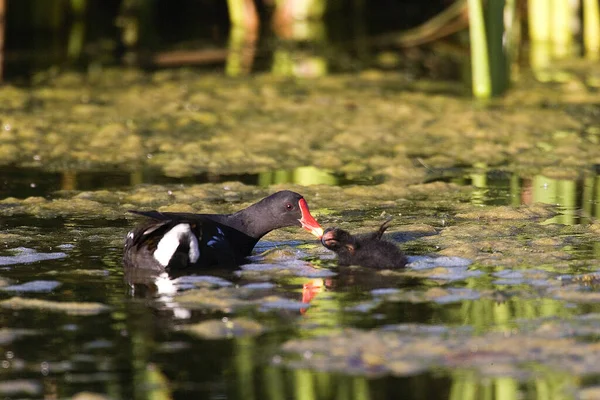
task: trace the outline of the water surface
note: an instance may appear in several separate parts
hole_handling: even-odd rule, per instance
[[[82,392],[94,392],[112,399],[164,398],[383,399],[398,396],[409,399],[520,398],[594,398],[598,376],[598,243],[597,113],[595,96],[583,86],[516,88],[513,94],[489,107],[476,107],[451,89],[404,81],[396,74],[371,73],[305,82],[259,76],[252,80],[229,80],[220,76],[201,76],[189,70],[145,74],[131,70],[88,76],[66,74],[34,88],[2,87],[1,104],[0,239],[0,394],[6,398],[84,398]],[[124,237],[139,220],[128,209],[221,213],[234,212],[281,188],[302,192],[323,227],[336,225],[357,233],[373,231],[388,217],[394,217],[388,236],[411,257],[406,271],[378,271],[338,267],[333,255],[297,228],[283,229],[265,236],[246,266],[237,270],[213,270],[175,279],[124,270],[121,261]]]

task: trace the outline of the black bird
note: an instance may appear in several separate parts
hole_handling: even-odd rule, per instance
[[[126,267],[145,268],[159,272],[194,267],[227,266],[237,266],[243,263],[245,257],[249,256],[255,245],[261,237],[274,229],[291,226],[301,226],[319,239],[324,231],[310,213],[306,201],[300,194],[290,191],[279,191],[244,209],[232,214],[202,214],[149,211],[129,211],[149,218],[149,220],[128,233],[125,244],[124,255],[124,263]]]
[[[391,220],[389,219],[380,226],[379,230],[371,234],[359,235],[355,236],[344,230],[337,228],[329,228],[324,231],[321,241],[324,247],[335,252],[338,256],[338,264],[342,266],[351,265],[359,265],[364,267],[382,269],[403,268],[407,263],[407,259],[400,249],[393,243],[381,239]]]

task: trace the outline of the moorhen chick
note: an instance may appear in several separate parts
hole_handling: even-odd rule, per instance
[[[381,239],[391,220],[389,219],[380,226],[379,230],[373,233],[369,234],[355,236],[344,230],[337,228],[329,228],[325,230],[321,239],[323,246],[337,254],[338,258],[338,264],[342,266],[351,265],[358,265],[369,268],[383,269],[402,268],[407,264],[407,259],[400,249],[393,243]]]
[[[243,263],[244,258],[248,256],[260,238],[274,229],[291,226],[300,226],[320,239],[324,231],[310,213],[307,203],[300,194],[288,190],[277,192],[244,209],[232,214],[202,214],[147,211],[129,211],[149,218],[149,220],[129,232],[126,239],[124,251],[124,263],[126,267],[137,267],[160,271],[168,271],[192,267],[229,266],[237,266]]]

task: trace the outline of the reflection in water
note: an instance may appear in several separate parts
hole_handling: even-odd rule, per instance
[[[572,180],[551,179],[541,175],[536,175],[532,181],[532,198],[533,202],[548,204],[555,204],[560,206],[562,210],[561,214],[547,221],[547,223],[558,223],[571,225],[577,222],[575,213],[577,205],[576,202],[576,192],[577,186],[576,181]]]
[[[241,337],[233,340],[233,362],[235,374],[234,374],[233,378],[236,383],[237,395],[238,398],[252,400],[256,399],[256,389],[254,383],[254,373],[256,365],[255,361],[257,358],[258,354],[256,343],[256,339],[252,337]]]
[[[476,371],[463,370],[452,374],[453,381],[449,400],[479,399],[500,400],[516,400],[524,398],[541,400],[544,399],[565,400],[574,398],[572,392],[573,388],[578,386],[576,380],[566,374],[554,373],[549,373],[547,379],[536,379],[534,384],[527,390],[528,395],[524,397],[523,388],[517,380],[510,377],[501,377],[491,378],[482,382],[481,378]]]
[[[69,170],[62,172],[61,189],[62,190],[76,190],[77,188],[77,173],[73,171]]]
[[[376,274],[368,271],[338,271],[338,276],[310,282],[306,276],[268,276],[262,270],[245,280],[262,286],[250,294],[249,299],[274,297],[310,303],[310,307],[289,308],[283,301],[279,307],[264,308],[251,305],[234,310],[208,310],[179,305],[173,293],[159,293],[161,286],[147,287],[145,296],[128,297],[123,293],[120,239],[115,239],[115,227],[125,233],[127,225],[109,225],[103,219],[98,224],[107,230],[101,234],[76,221],[61,229],[55,220],[29,222],[6,217],[4,226],[11,234],[14,227],[34,224],[36,235],[54,247],[59,237],[76,238],[74,250],[60,260],[21,265],[3,270],[3,279],[30,281],[32,276],[45,280],[44,273],[62,284],[52,293],[27,293],[32,297],[58,300],[89,299],[109,304],[112,312],[93,317],[52,315],[43,310],[3,310],[1,315],[6,328],[45,329],[34,336],[3,345],[0,361],[11,367],[0,370],[0,380],[30,379],[44,382],[44,388],[55,386],[58,397],[67,398],[80,390],[91,390],[124,399],[166,398],[232,399],[381,400],[398,397],[416,400],[466,399],[571,398],[561,390],[581,386],[579,374],[558,372],[553,365],[528,365],[515,374],[501,366],[495,367],[498,375],[482,377],[475,368],[485,363],[488,372],[493,361],[505,359],[504,348],[481,349],[477,352],[464,351],[453,356],[470,362],[470,368],[448,367],[444,358],[427,372],[401,377],[386,376],[374,378],[333,373],[322,368],[296,369],[285,361],[280,345],[290,339],[317,337],[350,328],[367,329],[401,323],[410,324],[465,326],[479,332],[500,332],[510,336],[518,327],[518,321],[544,317],[562,321],[581,310],[598,309],[593,303],[577,306],[554,297],[559,292],[542,290],[540,285],[556,285],[555,275],[523,267],[492,272],[492,267],[471,267],[480,274],[465,276],[455,283],[424,278]],[[473,183],[479,193],[471,200],[480,204],[529,204],[536,201],[545,201],[571,208],[580,207],[591,216],[599,214],[600,179],[593,174],[581,179],[551,179],[540,175],[524,179],[515,174],[481,170],[455,179],[463,184]],[[220,319],[242,316],[256,320],[268,328],[261,336],[245,336],[216,340],[199,339],[182,332],[181,325]],[[273,172],[264,182],[296,179],[305,182],[327,181],[331,176],[313,177],[321,171],[308,168],[290,172]],[[66,176],[73,186],[98,184],[86,174],[52,176],[59,185]],[[244,276],[229,275],[224,279],[234,293],[245,287]],[[190,286],[198,285],[199,276],[165,283]],[[39,365],[47,361],[52,365],[50,377],[40,378]],[[110,274],[78,275],[73,271],[83,266],[94,272],[110,270]],[[379,364],[378,358],[355,358],[350,354],[350,362]],[[211,273],[210,288],[220,287],[216,274]],[[143,284],[153,278],[141,275],[134,278]],[[579,222],[575,215],[567,215],[566,221]],[[307,250],[307,254],[317,257],[323,255]],[[308,351],[299,357],[316,357]],[[399,335],[392,339],[400,343],[404,337]],[[443,344],[454,338],[441,337]],[[446,268],[456,274],[459,268]],[[123,174],[125,185],[130,176]]]
[[[120,265],[96,278],[74,274],[74,269],[84,265],[94,271],[108,268],[106,261],[100,261],[100,256],[107,257],[117,266],[121,248],[91,242],[77,242],[77,250],[68,252],[69,257],[50,264],[25,264],[3,272],[3,278],[12,279],[49,273],[62,284],[55,293],[27,294],[40,298],[101,300],[111,307],[111,312],[92,317],[53,314],[40,310],[19,311],[1,310],[5,326],[41,330],[29,338],[3,345],[0,361],[11,366],[0,371],[1,381],[20,379],[44,380],[44,389],[54,385],[59,398],[68,398],[79,391],[95,391],[116,399],[219,399],[385,400],[398,397],[409,400],[550,398],[549,393],[561,400],[560,385],[576,386],[574,374],[561,374],[534,366],[527,367],[536,376],[525,383],[522,376],[514,377],[499,367],[499,377],[478,375],[477,371],[444,367],[443,359],[426,373],[416,373],[402,377],[350,375],[328,371],[325,366],[308,370],[288,365],[280,345],[289,339],[316,337],[352,327],[366,329],[400,323],[433,325],[472,326],[475,331],[497,329],[510,335],[517,319],[570,315],[575,309],[558,300],[542,297],[526,280],[512,285],[505,298],[472,300],[460,298],[449,304],[418,296],[423,291],[440,290],[453,284],[436,284],[427,278],[416,283],[414,278],[387,276],[366,271],[343,270],[335,277],[324,279],[318,292],[306,309],[244,307],[238,310],[211,310],[188,307],[186,319],[181,317],[175,297],[147,292],[149,296],[127,297],[124,292]],[[179,328],[190,323],[228,318],[244,316],[258,321],[269,329],[264,334],[209,340],[192,337]],[[256,289],[248,299],[276,296],[300,301],[303,287],[310,279],[303,276],[265,276],[265,271],[260,271],[259,278],[247,279],[255,284],[271,283],[268,289]],[[489,273],[459,282],[482,296],[494,290],[498,283],[491,282]],[[504,353],[499,351],[461,352],[459,356],[486,363],[502,358]],[[52,220],[42,233],[45,240],[62,235],[72,237],[72,230],[83,226],[75,224],[61,231]],[[372,362],[371,371],[378,373],[379,357],[357,357],[351,352],[348,360],[362,365]],[[533,298],[509,294],[517,285],[523,285]],[[229,274],[231,292],[239,292],[245,285]],[[39,367],[44,361],[51,364],[49,377],[40,378]],[[385,294],[400,295],[412,292],[411,299],[384,299]],[[217,288],[219,280],[210,272],[210,287]],[[106,237],[114,240],[114,225]],[[300,357],[317,357],[309,351]],[[488,174],[487,185],[496,178]],[[186,281],[196,285],[199,277]],[[399,335],[394,340],[401,343],[403,336]],[[4,359],[9,351],[14,359]],[[332,348],[336,353],[349,350]],[[137,276],[142,282],[148,277]]]
[[[560,214],[548,220],[547,223],[556,223],[569,225],[588,222],[591,217],[600,218],[600,176],[587,174],[584,178],[568,179],[551,178],[540,174],[535,176],[522,178],[517,175],[499,171],[478,169],[477,171],[448,178],[441,178],[433,180],[446,180],[461,185],[471,184],[474,188],[471,197],[471,203],[479,205],[508,205],[517,207],[521,205],[540,203],[559,206]]]
[[[351,376],[323,371],[282,367],[279,363],[280,355],[269,356],[276,341],[271,335],[261,337],[238,337],[226,340],[208,341],[197,341],[188,348],[172,351],[170,355],[160,351],[152,356],[149,348],[136,350],[135,358],[146,361],[136,366],[135,399],[149,398],[150,394],[166,396],[157,398],[185,398],[206,399],[223,398],[245,400],[257,399],[274,400],[286,399],[309,400],[382,400],[397,398],[398,393],[402,393],[402,399],[411,400],[429,399],[448,399],[450,381],[438,375],[424,374],[409,378],[397,378],[389,377],[374,379],[361,376]],[[196,368],[183,372],[181,368],[185,368],[189,359],[193,359]],[[148,337],[140,338],[138,344],[148,343]],[[159,362],[155,359],[162,359],[162,371]],[[265,343],[270,352],[265,354]]]
[[[339,179],[331,173],[312,166],[308,166],[306,167],[301,167],[290,170],[278,170],[265,172],[258,174],[258,185],[265,187],[274,184],[292,183],[302,185],[316,185],[320,184],[329,185],[335,185],[339,184]]]
[[[365,184],[371,184],[379,182],[379,178],[361,177],[351,180],[311,166],[307,166],[288,170],[267,171],[254,174],[228,174],[218,175],[205,173],[193,176],[178,178],[169,177],[154,169],[142,169],[131,172],[117,170],[107,171],[79,171],[69,170],[53,173],[35,169],[4,167],[0,169],[0,197],[14,197],[21,198],[44,195],[57,190],[89,190],[112,189],[143,184],[189,184],[216,183],[232,181],[237,181],[245,184],[266,187],[273,184],[328,185],[343,185],[356,183]]]
[[[484,173],[472,173],[470,175],[471,181],[471,185],[475,187],[475,189],[472,193],[471,198],[471,203],[480,205],[485,203],[486,193],[486,189],[488,185],[487,175]]]

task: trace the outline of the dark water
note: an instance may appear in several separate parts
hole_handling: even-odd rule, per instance
[[[511,206],[528,205],[536,203],[552,204],[557,206],[564,212],[556,221],[563,223],[587,223],[600,215],[600,200],[597,195],[600,183],[596,168],[590,169],[587,174],[582,172],[578,177],[569,179],[553,178],[542,175],[524,176],[502,170],[480,171],[455,168],[446,170],[432,171],[427,181],[432,182],[440,181],[455,183],[459,185],[470,185],[476,188],[470,200],[474,204],[493,206]]]
[[[131,172],[120,170],[115,168],[106,170],[90,171],[71,171],[49,172],[34,168],[26,169],[20,168],[2,167],[0,171],[0,198],[13,197],[24,198],[32,196],[44,196],[60,190],[77,190],[124,189],[136,184],[159,184],[163,185],[186,184],[217,183],[233,181],[264,187],[274,184],[299,183],[295,174],[311,167],[298,168],[294,170],[280,170],[249,174],[203,174],[178,178],[166,176],[157,169],[148,168]],[[380,183],[383,178],[376,176],[354,177],[350,179],[340,174],[336,174],[325,171],[319,171],[318,183],[342,185],[359,184],[365,185]]]
[[[490,387],[484,380],[459,378],[450,370],[441,368],[402,377],[348,375],[338,372],[288,368],[281,361],[281,344],[290,338],[309,338],[324,332],[349,327],[366,329],[401,323],[441,324],[451,326],[464,324],[459,309],[480,304],[483,300],[465,300],[443,304],[436,302],[384,302],[365,312],[354,308],[370,301],[373,289],[400,288],[407,290],[424,287],[428,282],[414,278],[386,278],[370,273],[339,272],[337,276],[325,278],[325,289],[316,295],[307,310],[284,306],[270,308],[244,307],[233,312],[187,309],[179,307],[170,293],[163,293],[152,285],[126,284],[121,261],[123,239],[131,225],[128,220],[78,219],[63,218],[41,219],[30,216],[2,217],[2,232],[23,238],[16,241],[4,238],[0,277],[13,285],[36,281],[41,283],[32,290],[0,291],[0,301],[16,296],[63,302],[98,302],[110,308],[93,315],[73,315],[41,309],[14,310],[0,307],[0,394],[4,398],[67,398],[83,391],[102,393],[113,399],[174,398],[181,399],[460,399],[466,391],[458,386],[472,385],[473,398],[482,398]],[[266,334],[211,340],[199,339],[180,331],[184,324],[244,315],[267,326]],[[46,196],[61,188],[62,174],[46,174],[31,170],[4,170],[2,174],[2,197]],[[482,204],[509,205],[526,201],[525,181],[508,173],[485,173],[485,185],[471,201]],[[303,285],[311,278],[295,276],[268,279],[267,292],[298,303],[302,298]],[[310,242],[272,242],[265,240],[259,245],[259,251],[282,247],[291,249],[308,244],[302,256],[318,261],[321,270],[336,269],[330,255]],[[100,177],[93,173],[77,175],[77,189],[128,187],[128,174],[114,172]],[[581,208],[586,191],[595,190],[596,178],[574,182],[576,204],[566,206],[565,211]],[[232,271],[221,270],[210,272],[236,285],[261,283]],[[468,171],[457,171],[451,176],[434,178],[476,185],[483,180]],[[523,398],[534,398],[535,389],[522,387]],[[557,191],[554,195],[560,198],[574,194]],[[247,183],[257,183],[254,177],[242,176]],[[419,256],[423,249],[414,248],[411,255]],[[596,210],[597,200],[591,199],[591,210]],[[576,216],[570,222],[580,223],[583,217]],[[51,254],[58,258],[42,260]],[[18,246],[29,250],[13,251]],[[461,282],[451,287],[465,287]],[[262,263],[265,259],[258,257],[255,261]]]
[[[2,266],[1,277],[15,283],[45,280],[60,283],[59,287],[49,292],[41,288],[33,292],[1,293],[2,300],[17,294],[23,297],[56,301],[97,302],[108,305],[111,310],[91,316],[75,316],[41,310],[0,310],[1,326],[15,330],[28,330],[23,336],[2,346],[2,361],[1,380],[5,382],[24,380],[15,396],[0,385],[4,398],[39,398],[54,392],[60,399],[84,391],[92,391],[123,399],[147,398],[150,394],[167,390],[152,388],[156,383],[150,375],[153,370],[168,380],[168,392],[175,398],[211,399],[216,398],[295,398],[302,389],[298,387],[298,374],[305,374],[310,381],[313,372],[289,370],[271,366],[271,359],[278,354],[278,345],[286,339],[303,334],[305,321],[311,319],[310,314],[302,315],[296,310],[280,310],[243,313],[266,323],[272,328],[268,333],[257,338],[246,338],[203,341],[176,331],[179,324],[224,317],[231,314],[192,311],[188,318],[180,319],[165,296],[132,296],[130,287],[124,282],[120,248],[106,243],[124,236],[128,228],[126,222],[45,220],[18,217],[5,220],[5,232],[30,232],[33,241],[26,245],[42,254],[65,252],[66,258]],[[398,390],[415,394],[411,398],[446,398],[448,382],[428,374],[408,379],[381,378],[373,381],[336,374],[319,374],[327,377],[329,395],[344,398],[355,398],[358,385],[363,385],[362,391],[373,389],[373,398],[385,398]],[[395,320],[402,314],[402,319],[426,322],[434,312],[424,306],[396,305],[386,312],[385,320]],[[346,303],[351,304],[355,295],[365,288],[334,279],[331,284]],[[345,326],[371,327],[383,322],[380,317],[374,319],[350,313],[345,317]],[[301,284],[288,284],[274,291],[293,300],[300,300]],[[230,271],[214,271],[221,275],[243,285]],[[280,385],[284,390],[273,397],[271,385]],[[317,311],[317,319],[326,318],[327,311]],[[21,261],[36,260],[34,256]]]

